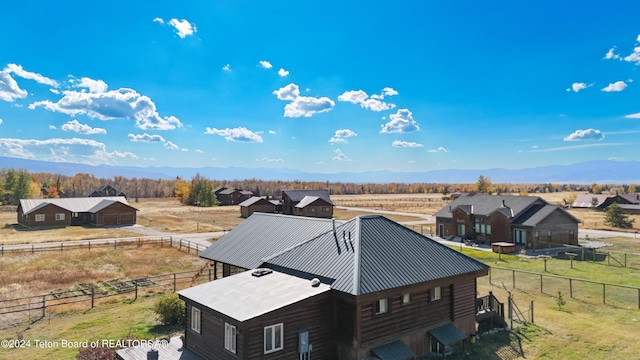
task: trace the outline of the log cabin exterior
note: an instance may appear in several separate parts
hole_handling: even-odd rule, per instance
[[[273,273],[260,278],[266,281],[274,274],[291,277],[305,287],[314,282],[327,287],[327,291],[280,307],[241,324],[235,321],[237,350],[233,359],[305,358],[298,344],[306,331],[314,359],[391,359],[384,354],[404,354],[402,359],[410,359],[442,349],[453,341],[461,341],[476,331],[476,278],[489,274],[487,266],[381,216],[363,216],[344,222],[312,218],[256,213],[203,252],[201,256],[214,262],[214,266],[237,270],[238,274],[208,283],[209,291],[199,291],[208,294],[221,293],[210,289],[223,280],[227,289],[242,287],[253,268],[269,269]],[[188,324],[185,334],[186,349],[196,351],[205,359],[226,359],[228,354],[220,355],[219,349],[203,349],[204,344],[224,344],[224,305],[211,300],[201,314],[202,334],[192,334]],[[284,329],[283,350],[273,354],[268,352],[264,337],[266,327],[281,323]],[[255,286],[241,297],[237,295],[233,304],[236,310],[256,308],[255,299],[261,297],[259,287]],[[206,305],[187,289],[179,292],[189,308]],[[204,321],[213,327],[204,341]],[[443,326],[455,339],[440,336]],[[308,324],[301,322],[308,317],[317,319]],[[315,318],[319,308],[324,316]],[[251,320],[258,326],[252,330]]]
[[[537,249],[551,246],[572,245],[578,245],[578,225],[580,221],[560,207],[550,204],[537,196],[515,196],[476,194],[461,197],[444,207],[435,214],[437,231],[440,237],[459,237],[463,239],[470,239],[483,243],[508,242],[523,247]]]
[[[282,213],[286,215],[297,215],[330,218],[333,216],[333,209],[334,205],[332,201],[328,190],[282,190],[281,203],[282,201]],[[318,201],[320,198],[322,202]],[[308,209],[305,207],[310,206]]]
[[[21,199],[17,211],[17,222],[26,227],[43,227],[85,225],[105,226],[110,225],[126,225],[135,224],[137,219],[136,215],[137,209],[129,205],[125,197],[87,197],[83,198],[30,199]]]

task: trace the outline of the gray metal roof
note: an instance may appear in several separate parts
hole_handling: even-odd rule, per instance
[[[416,354],[401,341],[397,340],[374,348],[370,350],[375,356],[381,360],[406,360],[415,358]]]
[[[494,211],[504,206],[511,209],[515,218],[523,211],[535,203],[547,204],[544,200],[536,196],[493,195],[483,194],[476,194],[459,197],[448,205],[436,212],[434,216],[444,218],[452,218],[451,210],[453,210],[460,206],[469,205],[473,205],[473,214],[483,216],[487,216]]]
[[[267,200],[264,199],[264,198],[256,196],[254,196],[240,203],[239,206],[243,207],[249,206],[261,201],[266,204],[273,204]]]
[[[567,217],[572,219],[578,224],[580,220],[576,218],[565,210],[558,206],[549,204],[545,205],[541,204],[535,204],[530,208],[515,219],[511,222],[514,224],[534,227],[554,212],[559,211],[563,213]]]
[[[429,334],[445,345],[452,345],[467,338],[467,335],[452,324],[450,323],[428,331]]]
[[[319,200],[320,201],[325,203],[327,202],[323,199],[316,196],[306,196],[294,207],[299,208],[303,208],[314,203],[315,202]],[[328,203],[328,205],[333,205],[332,203]]]
[[[221,194],[228,195],[233,193],[237,191],[240,191],[236,188],[225,188],[225,189],[220,191],[219,194]]]
[[[621,208],[619,209],[630,210],[640,210],[640,204],[619,204],[617,205]]]
[[[209,308],[242,322],[320,294],[330,290],[330,285],[322,284],[315,287],[311,286],[311,281],[275,271],[271,273],[258,277],[252,275],[252,270],[244,272],[179,291],[178,294]]]
[[[617,196],[615,195],[599,194],[580,194],[576,199],[571,206],[575,208],[590,208],[594,206],[592,202],[595,197],[597,201],[596,207],[602,205],[607,199],[612,198]]]
[[[263,259],[295,245],[324,233],[331,231],[333,227],[331,219],[326,219],[263,213],[254,213],[231,231],[200,253],[201,257],[230,264],[248,269],[256,268],[263,263]],[[340,224],[340,220],[335,223]]]
[[[326,201],[333,206],[328,190],[283,190],[281,191],[290,198],[292,202],[298,202],[302,201],[305,196],[314,196],[322,199]]]
[[[35,199],[21,199],[20,202],[21,207],[24,214],[28,214],[48,204],[53,204],[69,211],[74,212],[94,212],[102,209],[116,202],[122,203],[128,206],[130,206],[126,199],[120,195],[116,197],[92,197],[70,198]]]
[[[489,267],[482,263],[379,215],[357,217],[336,227],[336,235],[331,231],[299,244],[265,260],[265,266],[274,266],[278,269],[287,269],[334,280],[331,285],[332,289],[355,295],[359,295],[479,271]]]
[[[620,194],[619,196],[627,200],[628,201],[632,204],[640,204],[640,193],[634,193],[630,194]]]

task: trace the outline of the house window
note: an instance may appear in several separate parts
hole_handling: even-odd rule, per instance
[[[388,311],[388,299],[379,299],[375,304],[375,315],[387,313]]]
[[[433,301],[440,300],[441,298],[441,287],[435,287],[430,290],[430,300]]]
[[[410,295],[411,294],[407,293],[402,295],[401,303],[404,304],[409,304],[411,302]]]
[[[481,233],[480,227],[481,225],[477,223],[475,225],[475,232],[477,233]]]
[[[486,225],[486,234],[489,235],[491,234],[491,225]]]
[[[35,217],[35,221],[38,222],[45,221],[45,214],[36,214]]]
[[[236,352],[236,333],[237,335],[236,327],[225,322],[225,349],[235,354]]]
[[[313,212],[312,213],[316,212],[316,209],[312,207],[310,209],[309,207],[309,212]]]
[[[482,223],[480,233],[482,234],[486,234],[486,226],[487,225],[483,224]]]
[[[283,323],[265,327],[264,330],[264,353],[266,354],[281,350],[283,349]]]
[[[58,221],[64,221],[65,219],[65,214],[63,213],[56,213],[55,216],[55,220]]]
[[[328,207],[323,207],[322,210],[324,212],[329,212],[330,210],[330,208]]]
[[[197,333],[200,334],[201,328],[201,310],[195,307],[192,307],[191,316],[191,330],[192,330]]]

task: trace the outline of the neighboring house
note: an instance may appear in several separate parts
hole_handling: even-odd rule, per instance
[[[81,225],[89,224],[99,226],[132,224],[136,224],[136,209],[128,204],[127,200],[123,197],[108,197],[96,198],[86,197],[84,198],[29,199],[21,199],[17,211],[17,219],[19,224],[28,227],[39,227]]]
[[[528,248],[537,248],[569,244],[578,245],[578,225],[580,221],[559,206],[553,205],[536,196],[516,196],[476,194],[469,196],[462,196],[435,213],[437,232],[440,237],[458,237],[475,240],[484,243],[507,242]]]
[[[640,204],[621,204],[619,206],[623,213],[632,214],[640,214]]]
[[[261,197],[254,196],[246,200],[239,204],[240,205],[241,217],[247,218],[251,215],[256,212],[269,213],[275,213],[276,209],[276,204],[273,202],[265,199]]]
[[[414,359],[418,356],[441,352],[445,347],[464,340],[476,332],[476,278],[488,275],[488,266],[382,216],[363,216],[344,222],[304,217],[256,213],[201,253],[202,258],[213,260],[215,269],[222,263],[224,278],[177,292],[186,303],[187,323],[185,331],[185,348],[206,359],[379,359],[383,360]]]
[[[245,190],[241,190],[236,188],[221,188],[214,191],[219,205],[223,206],[232,205],[237,205],[250,198],[253,196],[253,192]]]
[[[640,205],[640,193],[634,193],[630,194],[624,194],[618,195],[621,197],[630,202],[628,203],[631,204]]]
[[[334,205],[330,197],[328,190],[282,190],[282,213],[288,215],[309,216],[313,217],[328,218],[333,217],[333,209]]]
[[[122,192],[121,192],[109,185],[107,185],[95,190],[88,195],[88,197],[108,197],[121,196],[126,198],[126,195]]]
[[[589,193],[579,195],[576,199],[571,205],[572,208],[580,208],[593,209],[604,210],[610,205],[615,202],[619,204],[629,204],[633,203],[623,195],[593,194]]]

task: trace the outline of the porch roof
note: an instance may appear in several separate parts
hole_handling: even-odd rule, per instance
[[[374,355],[381,360],[404,360],[411,359],[415,358],[416,354],[401,341],[397,340],[392,342],[376,347],[371,350]]]
[[[428,333],[441,343],[448,346],[454,344],[467,338],[467,335],[450,323],[428,331]]]

